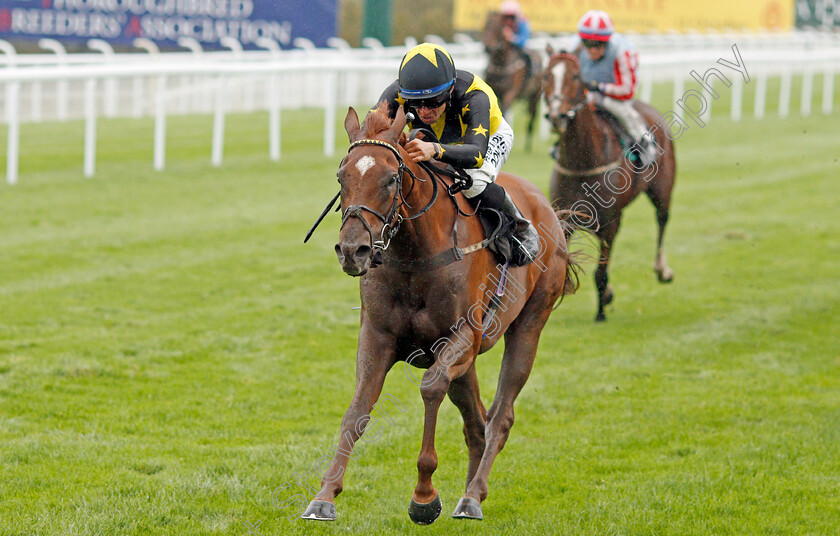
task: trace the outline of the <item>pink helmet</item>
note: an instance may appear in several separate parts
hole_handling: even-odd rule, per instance
[[[590,10],[583,15],[578,24],[578,31],[581,39],[607,42],[614,31],[614,26],[609,16],[606,12],[598,10]]]
[[[514,0],[505,0],[500,7],[500,13],[505,16],[520,16],[521,9],[518,1]]]

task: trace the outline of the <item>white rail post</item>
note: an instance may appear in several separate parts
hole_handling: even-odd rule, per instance
[[[733,122],[737,122],[741,120],[743,100],[743,77],[735,77],[735,79],[732,84],[731,110],[730,117]]]
[[[18,109],[19,105],[19,93],[20,83],[18,81],[6,83],[5,94],[6,116],[8,125],[7,152],[7,161],[6,180],[9,185],[17,184],[18,174],[19,140],[19,130],[20,130]],[[17,57],[17,53],[13,46],[8,41],[0,40],[0,50],[8,57],[7,62],[8,69],[16,69]]]
[[[324,111],[325,115],[324,130],[324,155],[330,157],[334,155],[335,147],[335,121],[337,110],[337,72],[333,71],[326,73],[325,84],[325,98]]]
[[[85,119],[84,165],[84,176],[87,178],[93,177],[95,170],[96,144],[96,79],[90,78],[85,81],[84,107]]]
[[[767,73],[761,70],[758,75],[754,105],[754,117],[761,120],[764,116],[766,104],[767,84]]]
[[[215,167],[221,166],[223,158],[225,119],[225,93],[227,78],[223,75],[219,75],[217,82],[216,98],[214,115],[212,145],[211,160],[211,164]]]
[[[827,115],[832,113],[833,107],[833,98],[834,72],[833,67],[829,65],[824,71],[823,77],[823,95],[822,112]]]
[[[185,85],[185,77],[181,76],[179,86],[182,91],[179,101],[179,107],[183,114],[186,109],[186,103],[191,100],[193,104],[192,111],[199,111],[203,109],[209,109],[209,93],[205,92],[206,86],[206,78],[201,76],[194,76],[190,78],[194,85],[202,90],[205,105],[203,108],[200,99],[188,99],[186,94],[183,90]],[[203,60],[204,51],[199,41],[191,37],[183,36],[178,38],[178,45],[191,51],[196,57],[197,62]]]
[[[166,94],[167,76],[160,75],[157,79],[157,87],[155,95],[155,114],[154,147],[153,153],[154,169],[157,171],[163,171],[165,164],[166,122],[166,102],[167,98]]]
[[[31,120],[36,123],[42,121],[42,107],[43,83],[40,81],[34,81],[31,85],[31,97],[30,108]]]
[[[143,112],[144,84],[144,77],[138,76],[133,79],[132,116],[136,118],[141,117]],[[154,42],[147,38],[136,38],[133,42],[134,47],[146,50],[154,59],[158,59],[159,55],[159,48]]]
[[[118,105],[118,80],[114,77],[110,77],[105,80],[105,116],[111,118],[116,117]],[[87,44],[88,48],[102,53],[106,59],[106,63],[111,64],[114,59],[114,51],[112,46],[104,40],[98,39],[90,39]]]
[[[60,121],[66,121],[68,117],[68,102],[69,96],[67,80],[62,79],[57,82],[57,116]],[[43,38],[38,41],[38,46],[43,49],[53,52],[57,58],[57,62],[60,67],[64,67],[66,63],[66,49],[59,41],[49,38]]]
[[[802,91],[800,109],[800,114],[804,117],[810,116],[811,111],[811,106],[814,71],[810,66],[806,66],[802,76],[803,76],[802,83]]]
[[[786,118],[789,113],[791,94],[792,75],[789,67],[785,67],[782,74],[779,101],[779,117]]]
[[[683,98],[684,90],[684,79],[682,73],[676,72],[674,78],[674,85],[673,102],[675,103]],[[679,119],[683,121],[684,115],[684,111],[681,106],[676,106],[676,110],[675,112]]]
[[[7,151],[7,162],[6,179],[8,184],[12,185],[17,183],[18,175],[19,139],[20,127],[18,111],[19,103],[19,94],[20,82],[11,82],[6,85],[6,90],[5,97],[8,108],[7,113],[8,128]]]
[[[279,76],[275,73],[270,73],[269,78],[268,104],[269,118],[269,156],[272,161],[279,161],[281,157],[281,124],[279,94]],[[280,59],[281,51],[279,43],[273,39],[265,38],[258,38],[254,43],[261,47],[270,50],[275,61]]]

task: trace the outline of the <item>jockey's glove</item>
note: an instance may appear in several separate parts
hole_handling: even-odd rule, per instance
[[[591,91],[603,92],[604,86],[605,84],[594,81],[587,81],[585,84],[586,88]]]

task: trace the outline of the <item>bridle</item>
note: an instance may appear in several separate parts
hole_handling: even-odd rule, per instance
[[[359,204],[348,206],[343,213],[340,231],[351,218],[359,218],[369,234],[373,252],[383,252],[387,250],[393,237],[398,233],[402,222],[418,218],[428,211],[436,201],[438,194],[438,181],[433,180],[433,194],[428,203],[416,213],[410,216],[403,216],[400,212],[401,207],[412,208],[405,198],[411,194],[417,181],[426,182],[426,180],[418,177],[408,168],[398,150],[392,145],[382,140],[370,139],[362,139],[351,144],[348,150],[348,155],[354,148],[365,145],[375,145],[387,148],[394,154],[398,162],[398,170],[396,180],[396,191],[386,214],[380,212],[365,205]],[[372,214],[384,224],[378,240],[375,239],[373,230],[363,215],[364,211]],[[402,188],[403,175],[406,171],[413,180],[408,192],[404,194]]]
[[[578,91],[573,100],[579,102],[564,113],[559,114],[554,118],[550,117],[550,113],[546,113],[546,118],[550,120],[560,133],[566,130],[568,123],[575,119],[578,113],[586,104],[586,96],[584,84],[579,69],[573,79],[578,81]],[[553,93],[547,96],[547,106],[550,111],[553,104],[559,101],[560,105],[564,102],[571,102],[571,99],[562,94],[557,94]],[[569,54],[559,54],[555,57],[562,59],[568,58],[577,64],[577,58]],[[551,73],[551,64],[545,71]],[[559,82],[555,80],[555,85]],[[558,83],[562,84],[562,80]]]

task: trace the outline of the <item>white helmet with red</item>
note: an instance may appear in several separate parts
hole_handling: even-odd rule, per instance
[[[504,16],[510,16],[517,17],[521,14],[521,9],[518,1],[514,0],[506,0],[501,3],[500,9],[500,13]]]
[[[583,15],[578,24],[578,30],[580,39],[607,42],[614,31],[614,25],[609,16],[606,12],[599,10],[590,10]]]

